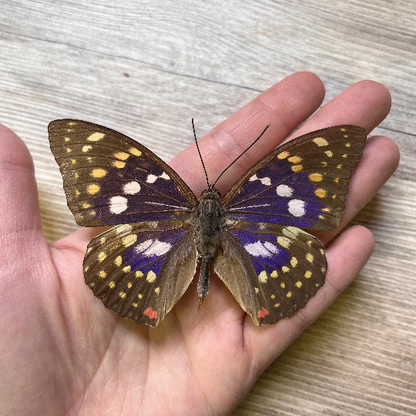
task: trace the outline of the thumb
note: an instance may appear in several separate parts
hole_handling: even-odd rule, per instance
[[[0,233],[0,239],[8,238],[10,243],[11,237],[26,231],[37,231],[41,230],[41,224],[36,181],[35,181],[33,160],[25,144],[18,136],[5,126],[0,125]]]

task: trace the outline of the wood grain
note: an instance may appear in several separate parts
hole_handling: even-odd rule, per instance
[[[130,135],[168,161],[192,141],[190,118],[194,117],[201,136],[280,79],[294,71],[307,70],[317,73],[325,83],[328,101],[352,83],[364,79],[373,79],[384,84],[392,92],[393,104],[391,114],[375,132],[393,137],[403,153],[399,170],[354,221],[368,226],[375,235],[376,248],[373,256],[358,278],[323,316],[312,326],[262,375],[249,395],[234,412],[234,416],[278,415],[416,415],[416,184],[416,0],[388,2],[380,0],[335,2],[330,0],[241,2],[195,1],[135,1],[131,0],[90,2],[7,0],[0,3],[0,62],[1,122],[16,131],[26,142],[35,160],[43,225],[48,241],[53,241],[77,229],[66,204],[59,172],[48,146],[46,126],[53,119],[71,117],[96,122]]]

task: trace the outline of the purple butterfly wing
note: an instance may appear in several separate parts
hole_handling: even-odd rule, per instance
[[[79,225],[86,226],[97,226],[150,221],[163,221],[186,218],[197,204],[197,199],[191,190],[172,169],[152,152],[127,136],[105,127],[83,121],[63,119],[51,122],[48,129],[51,148],[62,174],[68,205]]]
[[[291,316],[304,307],[309,298],[313,296],[322,285],[327,267],[323,246],[317,238],[296,227],[262,223],[253,223],[242,221],[224,233],[221,251],[214,261],[214,270],[229,289],[242,308],[249,314],[257,325],[273,324],[280,320]]]
[[[366,133],[363,128],[354,126],[336,126],[310,133],[288,142],[265,157],[242,176],[223,198],[223,203],[230,219],[252,221],[288,225],[317,230],[326,230],[336,228],[343,212],[351,175],[362,154],[366,139]]]
[[[118,225],[93,239],[89,244],[84,262],[84,273],[86,283],[94,293],[106,306],[122,317],[131,319],[140,324],[145,324],[155,327],[173,307],[187,289],[193,278],[196,270],[197,258],[196,246],[193,242],[193,233],[182,227],[180,221],[160,221]]]

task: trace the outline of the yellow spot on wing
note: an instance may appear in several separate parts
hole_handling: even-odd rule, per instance
[[[285,151],[277,155],[278,160],[279,159],[282,160],[288,157],[289,156],[289,152]]]
[[[280,303],[275,303],[277,304],[274,304],[275,309],[276,308],[280,306]]]
[[[305,278],[309,279],[312,275],[313,274],[309,271],[306,271],[304,275]]]
[[[298,281],[295,283],[296,288],[297,287],[298,288],[302,287],[302,282]]]
[[[110,288],[114,288],[116,286],[114,281],[110,281],[112,282],[108,282],[110,283],[108,284]]]
[[[123,152],[119,152],[113,155],[118,159],[123,160],[123,161],[128,159],[130,155],[127,153]]]
[[[92,184],[88,186],[87,189],[88,194],[93,195],[99,192],[100,188],[97,184]]]
[[[126,265],[123,269],[123,270],[125,273],[129,273],[131,271],[131,267],[129,264],[127,267]]]
[[[73,152],[72,151],[72,149],[68,148],[66,148],[67,153]]]
[[[314,259],[314,257],[311,253],[307,253],[305,257],[308,262],[312,263]]]
[[[104,169],[99,168],[92,170],[92,176],[95,178],[100,178],[104,177],[107,173],[108,172]]]
[[[138,304],[135,302],[133,302],[132,305],[133,307],[137,308]]]
[[[321,147],[328,146],[328,144],[327,140],[321,137],[316,137],[318,138],[313,139],[313,141],[317,146]]]
[[[135,277],[138,278],[142,277],[143,276],[143,272],[142,272],[138,270],[135,272]]]
[[[122,263],[122,258],[121,256],[117,256],[115,260],[114,259],[114,264],[118,267],[120,267]]]
[[[119,234],[131,231],[132,229],[133,228],[131,224],[123,224],[121,225],[117,225],[119,226],[115,227],[115,231],[118,235]]]
[[[112,163],[114,167],[121,169],[125,167],[125,162],[119,161],[115,161]]]
[[[144,298],[143,297],[143,296],[140,292],[138,295],[139,300],[140,299]]]
[[[105,252],[100,252],[98,255],[98,259],[101,263],[104,259],[105,261],[105,259],[107,256]]]
[[[285,295],[289,298],[293,297],[292,296],[292,292],[290,291]]]
[[[259,281],[262,283],[267,283],[268,277],[268,276],[266,272],[267,271],[262,271],[258,276]]]
[[[87,141],[94,142],[96,142],[100,140],[104,137],[104,134],[99,132],[96,132],[92,134],[87,138]]]
[[[325,153],[328,157],[332,157],[333,156],[333,152],[331,151],[325,151]]]
[[[92,146],[90,145],[86,145],[82,147],[82,152],[86,153],[87,152],[91,150],[92,148]]]
[[[132,283],[130,282],[128,282],[127,287],[130,289],[132,287]]]
[[[314,193],[316,193],[314,194],[320,198],[322,198],[326,197],[327,194],[325,190],[321,188],[317,188],[319,189],[316,189]]]
[[[142,152],[137,149],[132,147],[132,148],[129,149],[130,153],[136,156],[141,156]]]
[[[278,237],[277,238],[277,243],[281,246],[285,248],[288,248],[290,246],[291,242],[289,238],[280,236]]]
[[[303,166],[301,165],[295,165],[291,167],[292,171],[295,172],[299,172],[303,170]]]
[[[273,270],[271,274],[272,279],[273,278],[275,278],[279,275],[278,274],[276,270]]]
[[[349,155],[347,154],[343,154],[342,157],[345,158]]]
[[[147,274],[146,280],[150,283],[154,282],[157,276],[156,275],[151,269]]]
[[[99,277],[101,278],[105,278],[107,275],[107,273],[103,270],[102,269],[99,273]]]
[[[283,266],[282,269],[283,272],[286,273],[290,270],[289,269],[287,266]]]
[[[349,148],[351,145],[350,143],[346,143],[345,146]],[[344,137],[346,137],[345,135]]]
[[[130,234],[122,239],[122,244],[126,247],[128,247],[134,244],[137,240],[137,235],[133,234]]]
[[[126,299],[126,293],[121,291],[119,294],[120,298],[124,299],[125,297]]]
[[[288,161],[295,164],[296,163],[300,163],[302,160],[302,158],[298,156],[293,156],[289,158],[288,157]]]
[[[71,163],[74,164],[76,163],[76,159],[71,159]]]
[[[153,291],[158,295],[160,292],[160,287],[158,287]]]
[[[313,173],[309,175],[309,179],[314,182],[320,182],[324,179],[323,178],[322,174],[317,173]]]
[[[294,257],[293,256],[290,262],[290,263],[292,267],[296,267],[296,266],[298,263],[297,259]]]
[[[280,284],[281,288],[285,288],[285,283],[283,282]]]

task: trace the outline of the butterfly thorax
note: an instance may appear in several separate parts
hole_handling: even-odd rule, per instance
[[[201,272],[197,287],[199,301],[201,304],[209,290],[209,274],[211,261],[217,253],[220,243],[223,218],[223,209],[220,198],[220,194],[215,188],[211,187],[203,192],[198,204],[194,221],[195,240],[198,252],[198,256],[202,259]]]

